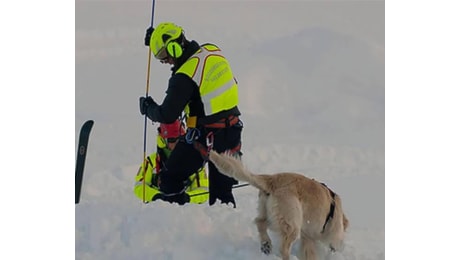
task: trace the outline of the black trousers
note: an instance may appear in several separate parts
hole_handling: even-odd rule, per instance
[[[160,189],[163,193],[168,194],[178,193],[184,189],[184,181],[191,175],[203,166],[204,160],[198,150],[191,144],[186,143],[185,140],[180,140],[166,162],[164,169],[161,170],[160,176],[161,180]],[[210,131],[214,135],[213,145],[213,149],[220,153],[234,148],[240,145],[243,126],[241,122],[227,128],[201,128],[198,141],[206,147],[206,137]],[[213,205],[218,198],[223,203],[233,203],[235,207],[236,205],[232,192],[232,185],[239,183],[234,179],[226,176],[220,173],[212,163],[208,161],[209,175],[209,187],[210,195],[209,204]],[[171,197],[172,201],[175,198]]]

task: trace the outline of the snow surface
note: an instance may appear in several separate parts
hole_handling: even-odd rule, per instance
[[[385,109],[384,54],[384,1],[346,1],[318,2],[283,1],[262,3],[258,1],[243,2],[227,1],[156,1],[154,22],[172,21],[184,27],[187,37],[201,43],[212,42],[221,47],[231,63],[240,87],[240,107],[244,123],[243,150],[245,164],[256,173],[271,173],[281,171],[295,171],[326,183],[342,197],[345,211],[350,221],[344,253],[322,254],[324,259],[385,259],[385,210],[384,113]],[[279,259],[277,237],[272,235],[275,246],[275,253],[267,257],[260,252],[257,231],[252,221],[256,213],[257,190],[251,186],[234,190],[237,203],[236,209],[221,205],[177,205],[159,202],[144,205],[133,195],[134,176],[142,159],[144,121],[138,110],[138,97],[145,95],[148,49],[142,45],[144,32],[150,21],[151,1],[76,1],[75,110],[75,145],[77,144],[79,128],[88,119],[95,120],[88,151],[80,204],[75,206],[75,259]],[[161,103],[169,76],[169,67],[152,60],[149,94]],[[148,123],[148,153],[154,150],[156,125]],[[296,259],[297,242],[292,250],[292,259]]]

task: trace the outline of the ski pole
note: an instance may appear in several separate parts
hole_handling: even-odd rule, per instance
[[[143,203],[147,203],[145,197],[145,177],[147,166],[147,161],[146,156],[147,158],[146,150],[147,150],[146,146],[147,132],[147,115],[146,113],[144,117],[144,121],[143,150],[143,159],[144,163],[143,174]],[[151,55],[151,51],[149,46],[148,51],[148,60],[147,71],[146,88],[146,92],[145,97],[147,98],[148,97],[149,89],[150,73]],[[152,0],[152,4],[151,19],[150,27],[153,27],[154,12],[155,0]]]
[[[241,184],[233,186],[232,189],[234,189],[247,186],[250,184],[248,183],[244,183],[246,184]],[[208,192],[201,192],[203,193],[199,193],[190,195],[190,197],[192,197],[202,195],[210,193]]]

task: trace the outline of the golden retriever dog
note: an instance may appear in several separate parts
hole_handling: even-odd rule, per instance
[[[301,241],[299,259],[306,260],[317,259],[316,248],[316,241],[322,242],[333,251],[343,250],[344,233],[348,226],[348,220],[343,212],[340,197],[325,185],[302,175],[294,173],[278,173],[271,175],[260,175],[254,174],[244,167],[241,160],[226,153],[220,154],[211,149],[208,159],[218,168],[220,172],[235,179],[246,182],[259,189],[258,214],[255,221],[259,234],[262,252],[269,255],[272,250],[271,240],[267,232],[267,228],[280,235],[280,253],[283,260],[288,260],[292,245],[299,236]]]

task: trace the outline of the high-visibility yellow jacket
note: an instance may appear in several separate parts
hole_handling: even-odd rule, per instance
[[[156,194],[160,193],[159,189],[154,182],[157,172],[156,168],[157,156],[158,156],[156,152],[154,152],[146,158],[146,161],[140,165],[139,169],[135,177],[134,194],[141,200],[145,199],[146,202],[151,201]],[[190,197],[190,203],[196,203],[198,204],[206,202],[209,198],[208,187],[209,187],[209,183],[205,168],[203,167],[196,173],[192,174],[189,178],[189,185],[186,190],[186,192]],[[164,142],[158,142],[159,147],[163,146],[164,147],[159,149],[166,149],[167,153],[164,153],[168,156],[170,151],[166,148]],[[143,182],[144,172],[145,168],[145,187]]]
[[[161,104],[153,104],[149,106],[146,112],[148,118],[155,122],[168,123],[173,121],[179,117],[183,110],[186,114],[187,118],[187,126],[192,127],[201,126],[205,126],[233,116],[239,116],[241,114],[238,108],[238,85],[228,61],[223,55],[221,50],[216,46],[212,44],[204,44],[200,46],[197,42],[191,40],[184,50],[184,54],[177,60],[172,70],[172,75],[169,80],[168,87],[165,98]]]
[[[223,56],[221,51],[216,45],[210,44],[205,44],[183,64],[178,69],[174,74],[184,74],[191,78],[198,87],[204,111],[204,115],[195,115],[195,112],[187,105],[184,110],[187,118],[197,117],[198,122],[193,118],[193,125],[188,124],[189,127],[194,127],[198,123],[209,123],[216,120],[214,118],[217,114],[220,119],[223,114],[233,114],[240,115],[237,108],[238,102],[238,85],[234,77],[228,60]],[[190,122],[191,120],[186,121]]]

